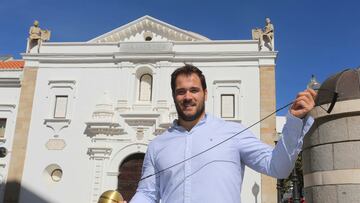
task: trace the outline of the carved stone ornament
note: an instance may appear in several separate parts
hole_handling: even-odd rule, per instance
[[[155,124],[156,120],[154,119],[125,119],[125,122],[130,126],[153,126]]]
[[[45,145],[48,150],[63,150],[66,146],[65,140],[63,139],[49,139]]]
[[[257,29],[252,29],[252,39],[255,40],[259,40],[261,38],[262,34],[262,30],[259,28],[255,28]]]
[[[142,140],[144,137],[144,129],[140,128],[138,128],[137,131],[136,136],[137,140]]]
[[[71,120],[69,119],[45,119],[44,121],[44,125],[49,128],[53,130],[54,137],[59,137],[59,134],[61,130],[68,127],[71,122]]]
[[[84,134],[86,134],[90,137],[92,137],[98,135],[119,135],[124,133],[124,129],[122,128],[121,127],[119,123],[105,122],[88,122],[86,123],[87,127]]]
[[[89,147],[87,153],[90,157],[90,159],[102,159],[109,158],[112,152],[112,148],[100,147],[91,147],[90,149]]]

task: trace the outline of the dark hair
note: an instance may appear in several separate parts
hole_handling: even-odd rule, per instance
[[[207,89],[205,77],[200,69],[199,70],[196,66],[189,64],[185,64],[185,65],[175,70],[171,75],[171,87],[173,96],[175,94],[176,84],[176,80],[179,75],[184,75],[189,76],[192,74],[196,74],[200,79],[203,91]]]

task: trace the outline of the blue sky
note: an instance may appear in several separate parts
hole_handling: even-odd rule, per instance
[[[360,1],[298,0],[279,0],[275,1],[253,0],[206,0],[128,0],[0,0],[0,55],[10,54],[17,58],[25,51],[29,28],[35,19],[39,20],[41,28],[45,28],[52,31],[51,41],[61,42],[70,41],[86,41],[145,15],[149,15],[163,21],[181,28],[195,32],[214,40],[232,40],[251,39],[251,29],[255,27],[263,27],[265,17],[269,16],[275,27],[275,46],[278,53],[276,72],[277,104],[278,108],[292,100],[297,92],[305,88],[311,74],[315,74],[320,82],[324,81],[329,76],[346,68],[355,68],[360,66],[359,58],[360,38]]]

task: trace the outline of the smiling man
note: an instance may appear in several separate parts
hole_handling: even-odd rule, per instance
[[[292,170],[298,154],[301,150],[303,137],[314,122],[312,118],[305,115],[314,107],[314,98],[317,94],[312,90],[306,90],[298,94],[287,116],[287,121],[283,130],[283,136],[274,148],[261,142],[249,131],[245,131],[218,146],[212,147],[246,129],[240,124],[222,120],[205,113],[205,102],[207,98],[207,90],[205,78],[201,71],[196,66],[186,65],[174,71],[171,77],[171,88],[178,115],[178,118],[169,129],[150,143],[143,164],[142,179],[139,183],[137,191],[130,203],[153,203],[161,201],[163,203],[198,203],[213,202],[236,203],[241,202],[240,197],[245,165],[259,172],[278,178],[286,178]]]
[[[183,127],[189,132],[193,126],[200,121],[200,119],[204,117],[205,113],[205,102],[207,99],[207,91],[205,79],[200,70],[195,69],[187,64],[187,68],[181,69],[176,70],[172,75],[171,85],[172,89],[174,102],[175,104],[179,119],[178,120],[178,124]]]

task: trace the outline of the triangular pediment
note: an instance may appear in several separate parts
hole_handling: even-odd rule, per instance
[[[95,43],[114,42],[144,41],[209,41],[209,39],[199,34],[193,32],[187,31],[161,21],[150,16],[144,16],[129,23],[104,34],[87,42]]]

